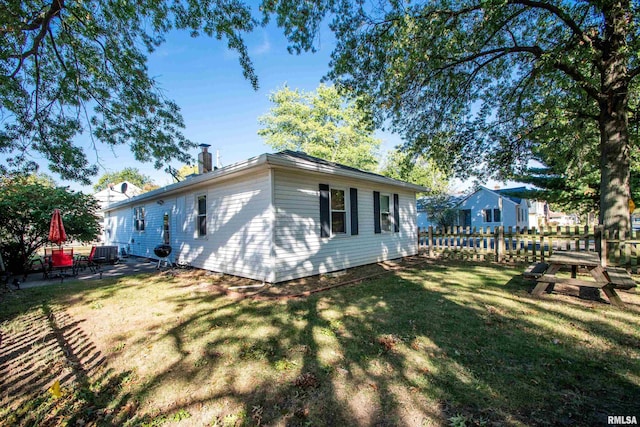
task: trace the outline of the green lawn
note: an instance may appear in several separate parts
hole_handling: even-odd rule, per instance
[[[521,268],[451,263],[444,265],[426,264],[301,299],[277,300],[234,299],[218,292],[225,280],[194,272],[175,276],[156,274],[23,290],[0,297],[0,388],[1,394],[0,425],[269,425],[334,426],[508,425],[607,425],[607,415],[640,415],[640,296],[621,292],[627,310],[555,293],[536,300],[527,293],[530,285],[520,277]],[[62,383],[62,396],[56,399],[47,389],[57,379]]]

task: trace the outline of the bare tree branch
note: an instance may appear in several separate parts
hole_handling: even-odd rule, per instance
[[[29,57],[37,54],[41,43],[49,30],[50,23],[60,12],[64,6],[64,0],[52,0],[52,2],[49,9],[42,18],[35,21],[25,30],[34,30],[40,27],[40,30],[33,40],[31,48],[22,54],[14,55],[9,55],[9,58],[18,59],[19,62],[17,67],[11,75],[11,78],[15,77],[21,68],[24,61]]]

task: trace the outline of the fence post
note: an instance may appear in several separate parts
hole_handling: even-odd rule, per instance
[[[429,226],[428,229],[428,245],[427,256],[431,258],[434,252],[432,247],[433,243],[433,226]]]
[[[497,260],[498,262],[502,262],[503,260],[505,248],[504,247],[504,228],[503,226],[499,226],[498,228],[497,226],[497,239],[496,244],[497,256]]]

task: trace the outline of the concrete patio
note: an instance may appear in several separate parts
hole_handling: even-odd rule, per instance
[[[120,259],[118,263],[113,265],[107,264],[101,267],[102,278],[115,277],[143,273],[155,272],[158,264],[158,260],[153,260],[148,258],[129,256],[130,257]],[[26,280],[20,280],[20,288],[23,289],[41,286],[60,284],[62,280],[58,277],[44,278],[41,272],[31,273]],[[85,270],[80,270],[76,276],[63,277],[62,283],[77,281],[86,281],[100,279],[100,271],[94,272],[88,268],[83,269]],[[161,267],[161,269],[166,269],[166,267]]]

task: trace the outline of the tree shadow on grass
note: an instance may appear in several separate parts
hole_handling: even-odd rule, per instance
[[[571,302],[536,300],[523,293],[514,270],[460,265],[410,269],[306,298],[281,301],[233,300],[222,295],[188,291],[167,298],[179,320],[159,320],[160,326],[141,345],[170,351],[170,359],[146,377],[136,377],[136,367],[121,373],[105,371],[89,376],[93,385],[79,388],[90,395],[59,413],[67,419],[99,420],[106,423],[155,424],[193,417],[188,423],[234,425],[380,425],[406,426],[446,424],[448,418],[466,419],[468,425],[591,425],[606,422],[606,415],[638,413],[630,397],[640,394],[637,344],[639,321],[631,315]],[[162,401],[163,389],[180,389],[169,401]],[[137,407],[144,402],[156,402],[143,410]]]

